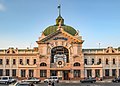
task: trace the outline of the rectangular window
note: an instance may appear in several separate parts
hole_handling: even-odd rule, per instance
[[[92,71],[93,70],[89,69],[87,71],[87,77],[92,77]]]
[[[29,59],[27,59],[26,62],[29,66]]]
[[[19,61],[19,64],[23,65],[23,60],[21,58]]]
[[[106,59],[106,63],[108,66],[109,62],[108,64],[108,59]]]
[[[29,70],[29,77],[34,77],[34,70]]]
[[[3,69],[0,69],[0,76],[3,76]]]
[[[12,76],[16,76],[16,69],[12,69]]]
[[[84,62],[87,66],[87,59],[84,59]]]
[[[0,60],[0,65],[4,64],[3,63],[3,60],[1,58]]]
[[[113,63],[115,66],[115,59],[113,59]]]
[[[26,70],[21,70],[21,77],[25,77],[26,75]]]
[[[100,77],[100,71],[101,70],[97,69],[95,71],[95,77]]]
[[[116,69],[112,69],[112,76],[116,76]]]
[[[16,63],[16,59],[13,59],[13,65],[17,64]]]
[[[120,75],[120,68],[119,70],[119,77]]]
[[[109,69],[105,69],[105,76],[109,76]]]
[[[9,59],[6,59],[6,65],[9,65]]]
[[[101,59],[99,59],[99,64],[101,64]]]
[[[80,76],[80,70],[74,70],[74,78],[79,78]]]
[[[47,77],[47,70],[40,70],[40,77]]]
[[[36,59],[34,59],[33,64],[36,64]]]
[[[94,59],[92,59],[92,64],[94,64]]]
[[[8,69],[6,69],[6,76],[9,76],[10,74],[10,70]]]

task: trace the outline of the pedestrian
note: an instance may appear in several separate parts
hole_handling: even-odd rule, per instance
[[[52,82],[52,86],[55,86],[54,81]]]

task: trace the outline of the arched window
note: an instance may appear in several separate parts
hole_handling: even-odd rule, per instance
[[[106,64],[108,64],[108,59],[106,59]]]
[[[115,64],[115,59],[113,59],[113,64]]]
[[[99,59],[99,64],[101,64],[101,59]]]
[[[40,66],[47,66],[47,64],[43,62],[43,63],[40,64]]]
[[[101,59],[100,57],[97,63],[97,65],[101,64]]]
[[[80,63],[76,62],[75,64],[74,62],[74,66],[80,66]]]
[[[84,59],[84,64],[88,65],[87,64],[87,59]]]
[[[94,64],[94,59],[92,59],[92,64]]]

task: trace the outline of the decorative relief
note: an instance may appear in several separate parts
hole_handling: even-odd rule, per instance
[[[53,47],[60,46],[64,46],[68,48],[70,48],[72,45],[62,41],[58,41],[60,42],[55,42],[49,43],[48,47],[49,46],[52,50]]]
[[[39,55],[39,58],[44,58],[46,56],[44,55]]]
[[[49,46],[47,49],[47,53],[50,54],[51,50],[51,48]]]
[[[80,56],[79,55],[75,55],[72,57],[76,58]]]

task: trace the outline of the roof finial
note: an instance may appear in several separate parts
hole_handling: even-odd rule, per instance
[[[58,4],[59,2],[58,7],[58,11],[60,17],[61,15],[61,7],[60,0],[58,0]]]

